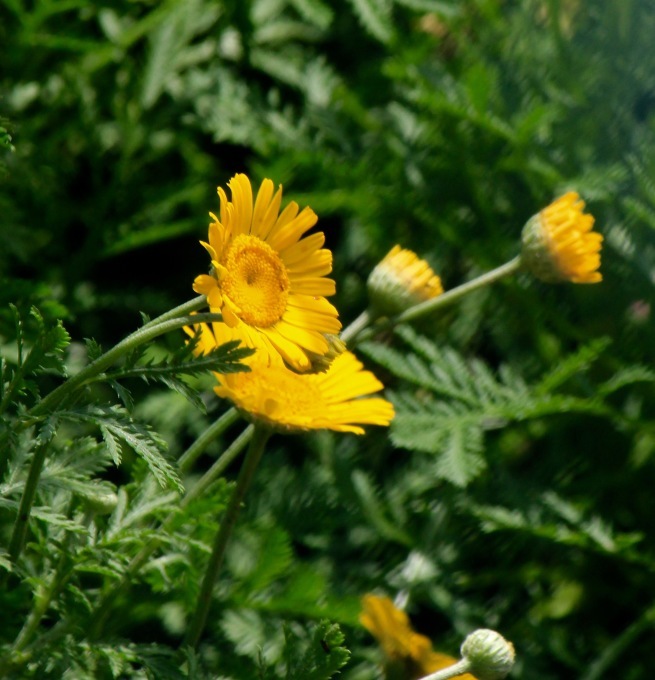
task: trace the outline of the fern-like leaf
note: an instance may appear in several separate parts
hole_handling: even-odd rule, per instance
[[[287,680],[329,680],[347,663],[350,657],[350,651],[343,646],[344,636],[338,625],[323,619],[316,627],[310,643],[299,659],[290,658],[288,667]],[[294,647],[298,643],[287,634],[287,647]]]
[[[1,369],[2,397],[0,404],[0,413],[4,411],[15,394],[21,397],[28,395],[38,398],[39,392],[35,377],[43,372],[50,372],[63,376],[67,375],[63,359],[65,350],[70,343],[70,336],[59,319],[53,324],[47,324],[38,310],[33,306],[30,311],[30,316],[36,327],[36,336],[25,355],[25,351],[29,343],[24,322],[18,310],[14,305],[10,305],[15,322],[16,332],[17,361],[15,368],[9,368],[4,358]]]
[[[125,408],[118,406],[89,406],[78,410],[70,410],[57,412],[60,418],[94,425],[99,428],[109,452],[116,465],[120,464],[121,460],[120,442],[126,444],[142,457],[155,477],[162,487],[171,486],[179,491],[184,491],[176,472],[163,455],[167,447],[166,442],[150,428],[133,420]]]
[[[203,412],[205,407],[197,392],[182,380],[183,376],[191,377],[214,372],[223,374],[251,370],[241,360],[251,355],[254,350],[240,346],[239,341],[232,341],[219,346],[210,352],[198,357],[192,355],[198,340],[194,337],[171,356],[156,362],[152,360],[144,364],[138,365],[143,355],[135,354],[129,358],[125,368],[105,374],[102,379],[108,380],[126,407],[130,410],[132,402],[129,393],[118,381],[130,378],[140,378],[147,382],[159,382],[181,394]]]
[[[607,345],[607,341],[599,341],[572,356],[561,369],[550,373],[537,388],[532,388],[513,370],[504,365],[496,374],[482,360],[466,358],[452,348],[438,346],[409,327],[400,327],[396,332],[410,348],[409,352],[373,343],[362,343],[361,350],[411,387],[392,395],[397,411],[391,427],[391,439],[396,446],[437,455],[436,476],[463,488],[486,468],[484,453],[484,432],[513,422],[567,412],[610,415],[609,409],[598,399],[587,399],[549,393],[540,386],[552,387],[568,380],[577,372],[585,370]],[[625,379],[645,378],[644,373],[637,373]]]

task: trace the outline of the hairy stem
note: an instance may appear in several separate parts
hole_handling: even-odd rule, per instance
[[[195,648],[199,641],[205,626],[211,603],[211,597],[215,583],[221,568],[226,548],[233,532],[243,499],[249,488],[271,432],[268,428],[256,424],[254,430],[249,449],[239,474],[235,488],[216,535],[213,550],[205,574],[198,599],[195,612],[192,618],[183,644]]]
[[[471,668],[470,662],[465,658],[464,658],[448,668],[442,669],[419,679],[422,680],[449,680],[465,674],[469,672]]]
[[[132,333],[116,345],[50,393],[29,412],[33,416],[45,414],[92,378],[104,371],[126,354],[137,347],[161,335],[184,326],[202,322],[221,321],[223,317],[219,314],[206,313],[190,315],[189,314],[160,322],[158,319]],[[193,300],[194,306],[197,306],[197,301]],[[192,307],[191,302],[187,306]]]
[[[228,428],[238,420],[239,416],[235,408],[231,408],[205,430],[189,447],[178,460],[178,469],[181,474],[188,472],[197,459],[205,450],[210,443],[224,432]]]
[[[459,300],[465,295],[481,288],[518,271],[521,265],[521,257],[517,256],[508,262],[474,279],[433,298],[412,307],[394,318],[394,323],[403,323],[415,320],[430,314]]]
[[[343,341],[347,343],[354,338],[371,323],[372,319],[369,310],[364,310],[360,315],[343,330],[340,336]]]
[[[48,439],[37,446],[34,452],[27,478],[19,506],[18,513],[14,525],[8,549],[8,554],[11,561],[15,563],[20,555],[24,545],[32,506],[35,498],[39,480],[44,464],[48,448],[52,439],[52,434]]]
[[[491,284],[502,278],[513,274],[521,268],[521,257],[517,256],[508,262],[470,281],[445,292],[440,295],[413,306],[396,316],[381,321],[380,326],[385,327],[411,322],[434,313],[453,304],[469,293]],[[344,341],[363,340],[368,339],[374,330],[369,327],[372,322],[376,320],[369,312],[364,312],[351,324],[345,330],[341,336]]]

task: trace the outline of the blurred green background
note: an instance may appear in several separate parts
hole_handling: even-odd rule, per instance
[[[418,329],[442,346],[453,346],[464,358],[479,357],[494,370],[506,365],[530,384],[549,374],[550,383],[589,405],[505,423],[476,422],[485,433],[482,467],[455,483],[437,467],[428,447],[392,446],[379,430],[362,440],[321,436],[274,440],[246,513],[247,527],[233,553],[263,550],[261,523],[275,528],[280,563],[257,583],[258,597],[237,585],[224,596],[232,607],[215,625],[216,639],[235,678],[250,677],[259,649],[280,636],[281,621],[325,616],[342,623],[354,656],[343,677],[361,680],[374,677],[371,640],[357,625],[357,598],[366,591],[409,592],[412,620],[441,649],[454,654],[463,635],[474,626],[496,627],[515,643],[520,658],[515,677],[534,679],[618,677],[639,680],[652,668],[655,548],[653,498],[655,437],[652,360],[655,337],[652,310],[655,275],[655,4],[646,0],[191,0],[90,2],[86,0],[4,0],[0,5],[0,124],[10,133],[15,150],[0,146],[0,334],[7,345],[14,337],[8,302],[62,319],[75,341],[91,336],[108,347],[137,326],[140,311],[154,316],[193,297],[191,282],[209,263],[197,240],[206,238],[207,212],[218,208],[215,190],[237,172],[283,184],[286,197],[314,209],[334,255],[335,302],[346,325],[366,306],[365,280],[373,266],[397,242],[428,259],[448,289],[517,255],[521,227],[528,218],[568,188],[580,192],[605,239],[601,285],[548,287],[523,275],[474,296]],[[137,412],[165,435],[175,455],[210,421],[172,396],[144,391]],[[145,624],[162,617],[144,589],[143,620],[119,634],[164,645],[177,634],[172,623]],[[397,386],[391,367],[376,369],[389,387]]]

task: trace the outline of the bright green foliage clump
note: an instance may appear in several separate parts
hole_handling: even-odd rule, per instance
[[[655,467],[653,282],[655,278],[655,12],[648,2],[624,0],[183,0],[54,3],[6,1],[0,22],[0,511],[1,553],[0,678],[258,678],[374,680],[382,653],[358,622],[360,596],[371,590],[406,596],[409,615],[439,651],[455,655],[465,635],[476,627],[496,628],[518,648],[513,678],[641,679],[652,667],[655,548],[651,481]],[[180,648],[236,471],[232,466],[252,431],[231,421],[192,466],[178,463],[181,455],[226,409],[213,393],[210,373],[243,370],[247,352],[230,345],[197,359],[179,330],[133,350],[60,399],[56,390],[137,327],[140,311],[155,316],[191,298],[191,282],[207,261],[197,241],[206,237],[207,210],[219,210],[214,188],[240,170],[284,185],[285,195],[315,210],[334,256],[335,301],[345,325],[367,306],[366,281],[372,268],[396,242],[427,258],[447,290],[517,255],[523,223],[560,193],[573,188],[585,199],[605,240],[601,284],[548,286],[522,275],[477,293],[420,325],[379,331],[356,348],[383,381],[398,413],[390,429],[358,439],[327,434],[272,440],[248,496],[198,651]],[[42,465],[29,520],[17,520],[33,461]]]

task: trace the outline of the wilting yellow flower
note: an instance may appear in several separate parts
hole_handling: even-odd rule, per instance
[[[336,309],[324,298],[335,293],[335,281],[324,277],[332,270],[332,253],[322,248],[325,238],[323,232],[301,238],[317,221],[317,215],[308,207],[299,212],[298,203],[292,202],[281,212],[282,187],[275,192],[271,179],[263,180],[254,203],[250,181],[245,174],[237,174],[229,182],[232,201],[228,200],[225,191],[219,187],[220,218],[210,212],[209,243],[201,242],[211,257],[212,269],[209,275],[199,275],[192,286],[197,293],[206,295],[211,311],[222,313],[224,321],[230,329],[230,339],[241,340],[244,345],[255,349],[268,363],[279,363],[281,358],[295,370],[303,372],[313,369],[309,354],[322,356],[330,350],[326,334],[337,334],[341,327]]]
[[[421,259],[413,252],[395,245],[391,250],[376,266],[370,274],[367,284],[371,306],[381,315],[393,315],[419,303],[437,296],[444,292],[440,278],[436,275],[427,262]]]
[[[220,386],[214,388],[217,395],[230,400],[251,419],[260,421],[279,431],[290,432],[323,429],[364,434],[361,424],[388,426],[394,415],[393,405],[384,398],[367,396],[382,390],[384,386],[370,371],[363,370],[363,366],[351,352],[344,352],[335,358],[328,369],[322,373],[298,374],[279,364],[265,366],[256,353],[244,361],[252,371],[229,374],[214,374]],[[205,353],[229,340],[225,324],[217,323],[210,329],[205,323],[184,330],[189,334],[200,333],[196,353]]]
[[[536,277],[545,282],[552,283],[567,281],[575,283],[596,283],[601,281],[602,277],[599,271],[602,235],[593,231],[594,217],[583,212],[585,204],[576,192],[568,192],[556,200],[529,220],[523,229],[521,262]]]
[[[363,611],[360,615],[360,622],[378,641],[399,677],[405,676],[406,680],[414,680],[457,663],[457,659],[433,650],[431,641],[427,637],[413,631],[406,613],[397,608],[389,598],[368,594],[362,598]],[[469,680],[476,680],[472,675],[466,674],[459,677]]]

